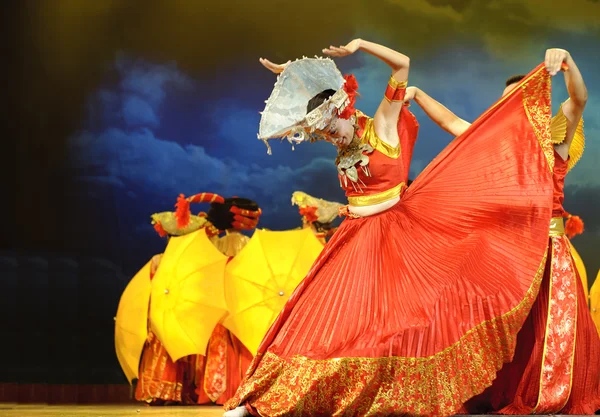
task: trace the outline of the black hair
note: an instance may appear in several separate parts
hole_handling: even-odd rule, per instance
[[[332,229],[332,222],[326,223],[315,221],[312,223],[318,233],[319,232],[326,232]]]
[[[308,104],[307,105],[307,114],[318,107],[328,99],[333,96],[336,92],[336,91],[332,89],[328,89],[319,93],[309,100]]]
[[[246,198],[233,197],[224,199],[224,203],[211,203],[210,208],[207,214],[207,220],[213,224],[218,230],[224,230],[233,229],[232,224],[234,221],[234,213],[230,212],[231,207],[237,207],[241,209],[252,211],[257,211],[259,208],[258,204],[254,201]]]
[[[505,83],[505,87],[507,87],[511,85],[519,82],[525,78],[525,75],[518,74],[520,75],[514,75],[508,78]]]

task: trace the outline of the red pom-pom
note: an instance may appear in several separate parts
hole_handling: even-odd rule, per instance
[[[168,235],[169,234],[165,231],[160,222],[156,222],[154,225],[155,232],[156,231],[159,235],[160,237],[164,237]]]
[[[355,95],[357,90],[358,90],[358,83],[354,75],[353,74],[349,74],[344,76],[345,81],[344,88],[347,94],[351,94]]]
[[[177,220],[177,227],[181,229],[186,227],[189,224],[191,212],[190,211],[190,203],[185,198],[183,194],[180,194],[177,201],[176,205],[176,209],[175,216]]]
[[[349,98],[349,102],[344,109],[339,115],[340,118],[345,119],[349,119],[356,111],[354,106],[356,101],[356,97],[358,88],[358,84],[356,78],[351,74],[344,76],[345,82],[343,87]]]
[[[301,207],[299,210],[300,215],[304,216],[307,222],[312,223],[318,220],[318,217],[316,213],[317,209],[317,207],[305,206],[307,207]]]
[[[571,239],[577,235],[582,234],[584,230],[584,223],[579,216],[569,216],[566,222],[565,227],[565,232],[567,236]]]

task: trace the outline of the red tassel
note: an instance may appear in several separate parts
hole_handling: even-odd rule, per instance
[[[565,232],[567,236],[571,239],[577,235],[582,234],[584,230],[584,223],[579,216],[573,216],[569,215],[565,225]]]
[[[343,89],[349,94],[352,93],[356,94],[356,92],[358,89],[358,83],[354,75],[353,74],[349,74],[344,76],[345,81]]]
[[[316,213],[317,211],[317,207],[309,206],[304,206],[299,209],[299,214],[305,217],[306,221],[310,223],[312,223],[318,220],[318,217]]]
[[[185,228],[189,224],[191,212],[190,211],[190,204],[185,198],[183,194],[180,194],[177,201],[176,206],[175,204],[176,209],[175,216],[177,220],[177,227],[181,229]]]
[[[155,232],[156,231],[159,235],[160,237],[164,237],[168,235],[169,234],[165,231],[160,222],[156,222],[154,225]]]

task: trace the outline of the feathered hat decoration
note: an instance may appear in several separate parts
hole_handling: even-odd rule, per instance
[[[182,236],[203,228],[207,228],[208,235],[214,235],[220,233],[210,223],[206,218],[206,213],[202,212],[197,215],[192,215],[190,209],[190,203],[213,203],[211,202],[224,203],[223,197],[212,193],[200,193],[187,198],[182,194],[178,197],[175,212],[166,212],[156,213],[151,216],[154,228],[161,237],[168,236]]]

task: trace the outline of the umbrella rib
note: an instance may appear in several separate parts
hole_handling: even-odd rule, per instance
[[[300,254],[303,251],[300,249],[301,250],[297,250],[295,255],[294,260],[290,265],[290,270],[288,270],[286,276],[289,278],[291,275],[291,271],[294,267],[298,261]],[[278,286],[280,287],[282,286],[277,280],[275,275],[271,269],[271,267],[268,261],[267,260],[267,265],[268,265],[272,275],[273,279]],[[306,242],[306,238],[305,238],[301,247],[302,248],[305,246]]]
[[[260,289],[264,289],[275,293],[278,291],[272,289],[269,287],[262,285],[250,280],[251,279],[240,277],[242,276],[230,274],[231,278],[232,277],[253,285],[254,286]]]
[[[263,255],[267,266],[270,272],[272,278],[275,280],[275,275],[272,269],[272,267],[268,259],[267,258],[266,253],[263,247]],[[277,283],[276,280],[275,282]]]
[[[261,302],[253,304],[244,309],[237,312],[234,314],[237,315],[243,313],[253,308],[262,306],[267,304],[267,300],[268,301],[272,299],[277,298],[277,296],[273,296],[273,297],[263,299]]]
[[[183,276],[178,279],[180,281],[182,281],[188,279],[191,275],[196,273],[200,270],[201,270],[210,266],[212,266],[220,262],[223,262],[223,260],[219,260],[205,265],[198,269],[199,270],[194,270]],[[176,271],[173,275],[177,275]]]
[[[290,270],[287,275],[289,278],[291,275],[291,270],[293,270],[296,264],[299,260],[300,255],[303,251],[304,245],[305,247],[307,242],[307,238],[305,238],[302,245],[300,250],[296,251],[296,255],[293,262],[292,261]]]
[[[137,332],[128,330],[122,327],[119,327],[119,331],[125,333],[129,334],[130,335],[136,336],[140,333]]]
[[[174,320],[173,322],[177,325],[182,333],[184,333],[188,340],[192,340],[190,335],[189,334],[181,325],[178,320]],[[165,309],[164,314],[166,316],[167,311]],[[163,318],[163,326],[165,322]],[[163,342],[162,340],[161,343]],[[166,345],[165,348],[166,350]],[[166,326],[165,327],[166,329]]]

